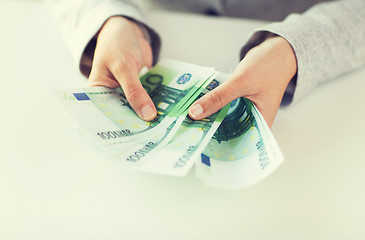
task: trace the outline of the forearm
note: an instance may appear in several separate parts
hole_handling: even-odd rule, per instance
[[[243,48],[241,54],[242,58],[249,49],[265,40],[268,35],[275,34],[283,37],[290,43],[296,55],[298,68],[296,78],[291,83],[291,87],[296,84],[295,89],[294,100],[299,99],[313,88],[319,83],[334,77],[340,74],[350,71],[365,65],[365,1],[358,0],[354,1],[340,1],[324,3],[314,6],[302,15],[296,14],[289,15],[283,22],[275,23],[266,26],[257,30]]]
[[[132,19],[143,26],[150,41],[153,51],[154,59],[157,59],[160,46],[160,38],[155,32],[146,25],[146,21],[134,1],[122,0],[46,0],[46,1],[51,8],[56,18],[60,24],[66,43],[70,50],[76,64],[80,66],[80,69],[84,75],[88,76],[91,66],[95,47],[96,39],[94,38],[107,19],[113,16],[123,16]]]

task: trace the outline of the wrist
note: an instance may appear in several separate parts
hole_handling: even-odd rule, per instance
[[[297,71],[297,61],[295,53],[292,47],[288,41],[284,38],[279,36],[274,36],[265,40],[262,44],[266,44],[269,48],[274,48],[277,55],[277,59],[280,63],[281,67],[279,68],[283,70],[282,74],[286,77],[285,78],[287,81],[286,85],[288,85],[292,78],[296,75]]]

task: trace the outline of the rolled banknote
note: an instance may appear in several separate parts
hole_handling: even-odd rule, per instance
[[[201,161],[198,161],[195,168],[197,177],[203,180],[207,184],[216,187],[228,189],[237,189],[251,186],[264,179],[277,169],[284,160],[284,157],[278,145],[265,121],[259,111],[251,101],[243,98],[240,98],[232,102],[226,117],[201,155]]]

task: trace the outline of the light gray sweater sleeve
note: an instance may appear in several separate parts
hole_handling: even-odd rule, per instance
[[[302,14],[291,14],[282,22],[273,23],[255,30],[241,51],[241,59],[253,47],[261,43],[268,37],[274,34],[281,36],[287,40],[291,45],[296,55],[298,68],[296,77],[290,83],[283,99],[283,105],[299,99],[320,83],[339,75],[353,70],[360,67],[365,66],[365,0],[345,0],[331,2],[321,3],[311,8]]]
[[[155,62],[157,60],[160,46],[160,39],[156,32],[147,26],[145,20],[134,0],[50,0],[46,0],[46,2],[50,7],[54,15],[60,24],[67,46],[69,47],[75,63],[79,65],[81,71],[86,77],[90,73],[96,42],[95,36],[108,18],[115,16],[123,16],[131,19],[137,22],[145,33],[145,37],[149,40],[153,51],[153,58]]]

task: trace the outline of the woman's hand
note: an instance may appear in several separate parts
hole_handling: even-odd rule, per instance
[[[189,109],[189,114],[191,118],[198,120],[209,116],[239,97],[244,97],[252,101],[260,111],[267,123],[271,127],[285,91],[290,81],[297,72],[297,66],[295,54],[289,43],[284,38],[278,37],[272,37],[250,50],[236,68],[231,76],[223,84],[196,101]]]
[[[142,86],[139,77],[139,72],[144,65],[151,69],[153,60],[151,46],[144,36],[142,29],[133,21],[123,17],[117,16],[108,19],[98,34],[97,42],[91,71],[88,83],[89,86],[103,86],[111,88],[116,88],[121,86],[129,103],[141,119],[148,121],[153,120],[157,114],[156,109],[151,99]]]

